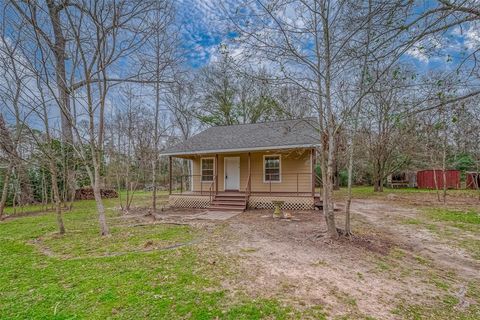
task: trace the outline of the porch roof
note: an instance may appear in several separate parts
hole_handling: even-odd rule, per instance
[[[169,156],[182,155],[216,153],[241,152],[284,149],[305,148],[311,148],[319,145],[319,140],[318,125],[315,118],[298,119],[270,122],[211,127],[181,143],[175,145],[163,150],[160,154]]]

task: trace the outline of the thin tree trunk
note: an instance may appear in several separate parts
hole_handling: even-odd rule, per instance
[[[159,81],[155,83],[155,110],[154,117],[155,115],[154,124],[154,153],[152,167],[152,184],[153,188],[152,199],[152,208],[154,213],[156,211],[157,203],[156,199],[157,197],[157,182],[156,177],[157,173],[158,151],[159,134],[158,129],[159,129],[158,118],[160,110],[160,86]],[[160,78],[159,69],[160,68],[159,63],[159,54],[157,51],[157,59],[156,74],[157,80],[161,79]]]
[[[433,169],[433,172],[434,184],[437,196],[437,200],[440,202],[441,201],[440,196],[438,183],[437,178],[436,169]]]
[[[55,209],[57,222],[60,234],[65,234],[65,229],[62,214],[62,206],[60,192],[58,186],[57,169],[55,168],[55,164],[51,159],[50,161],[51,180],[52,190],[53,194],[55,203]]]
[[[328,149],[327,172],[327,176],[324,180],[324,186],[326,190],[325,194],[325,198],[328,199],[326,209],[327,207],[326,216],[327,228],[329,236],[332,238],[338,238],[338,232],[336,228],[335,221],[334,211],[333,190],[333,179],[332,181],[334,168],[333,150],[335,146],[334,139],[330,133],[328,140],[329,144],[328,143],[329,151]]]
[[[444,130],[443,145],[442,164],[442,168],[443,188],[443,196],[442,194],[444,204],[446,203],[447,189],[446,168],[447,148],[447,130],[446,117],[444,117]]]
[[[92,180],[94,181],[92,186],[96,203],[97,209],[100,228],[100,234],[103,236],[109,235],[109,229],[106,220],[105,210],[101,196],[100,179],[100,171],[99,166],[96,162],[94,165],[94,176]]]
[[[12,163],[10,163],[6,170],[3,183],[2,195],[0,201],[0,221],[3,217],[4,211],[6,204],[8,193],[10,178],[12,171],[13,167]]]

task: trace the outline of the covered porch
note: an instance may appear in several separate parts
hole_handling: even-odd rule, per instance
[[[284,209],[303,210],[313,209],[316,200],[319,201],[320,195],[314,191],[319,181],[315,171],[316,156],[315,148],[289,148],[259,151],[174,155],[169,156],[169,204],[176,207],[191,207],[210,208],[215,206],[233,209],[236,206],[246,208],[273,208],[273,201],[284,201]],[[175,158],[181,159],[188,164],[183,167],[188,173],[173,174],[173,162]]]

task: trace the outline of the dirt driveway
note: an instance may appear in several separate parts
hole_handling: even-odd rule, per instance
[[[262,298],[275,297],[299,308],[318,305],[325,309],[326,313],[333,317],[361,318],[396,319],[408,317],[401,313],[404,307],[409,305],[437,308],[437,302],[445,297],[452,297],[456,299],[452,307],[461,311],[479,302],[466,296],[467,288],[480,283],[480,263],[463,250],[448,243],[431,232],[416,225],[404,223],[405,219],[421,215],[416,209],[398,206],[377,200],[358,200],[353,203],[355,238],[351,240],[329,241],[320,236],[325,228],[324,216],[317,211],[293,213],[293,220],[274,219],[269,211],[249,211],[224,221],[221,234],[209,240],[209,246],[213,244],[224,254],[237,262],[237,276],[225,281],[224,286],[233,291],[241,290],[252,296]],[[340,226],[343,222],[343,212],[336,215]]]

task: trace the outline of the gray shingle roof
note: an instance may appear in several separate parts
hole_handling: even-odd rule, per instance
[[[261,123],[211,127],[179,144],[169,147],[160,153],[164,155],[174,155],[240,151],[295,148],[315,146],[319,144],[319,135],[317,129],[318,126],[315,118],[300,119]]]

